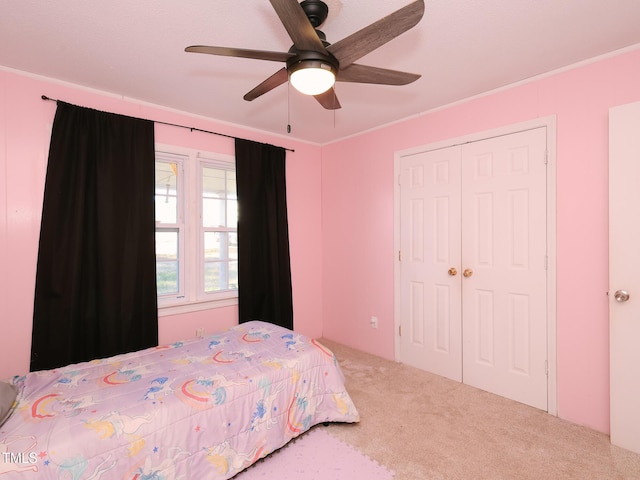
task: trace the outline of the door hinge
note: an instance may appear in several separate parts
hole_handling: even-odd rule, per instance
[[[402,261],[402,252],[400,249],[398,252],[398,261]]]
[[[402,334],[402,326],[400,325],[398,329],[398,332],[400,333],[398,333],[401,338]]]
[[[548,360],[545,360],[545,374],[547,377],[549,373],[548,366]]]
[[[548,165],[548,150],[545,150],[544,155],[544,164],[547,165]]]

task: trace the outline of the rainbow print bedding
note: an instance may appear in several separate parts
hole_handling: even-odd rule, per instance
[[[19,388],[18,403],[12,415],[0,429],[0,477],[23,479],[125,479],[130,480],[227,479],[320,422],[359,422],[358,413],[344,386],[344,379],[333,353],[317,342],[272,324],[256,321],[243,324],[212,336],[41,372],[34,372],[12,380]]]

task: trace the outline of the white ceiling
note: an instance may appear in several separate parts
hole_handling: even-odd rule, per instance
[[[279,51],[287,51],[292,43],[268,0],[135,0],[1,0],[0,5],[0,65],[53,78],[110,93],[284,136],[288,122],[292,126],[291,137],[321,145],[535,76],[640,43],[640,0],[425,0],[425,16],[417,26],[363,58],[357,63],[422,74],[422,79],[403,87],[338,83],[335,88],[343,108],[334,112],[323,109],[312,97],[306,97],[283,85],[250,103],[243,100],[243,95],[284,65],[276,62],[185,53],[184,47],[199,44]],[[411,0],[325,0],[331,12],[322,29],[331,44],[408,4]]]

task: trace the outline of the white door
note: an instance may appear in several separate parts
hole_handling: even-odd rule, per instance
[[[546,128],[539,128],[463,145],[462,194],[462,222],[463,226],[462,255],[463,276],[462,283],[463,339],[463,382],[547,411],[547,396],[546,225]]]
[[[539,128],[513,134],[417,154],[401,158],[400,185],[401,260],[400,287],[402,332],[400,340],[402,362],[547,410],[546,269],[546,170],[545,166],[546,128]]]
[[[610,355],[610,430],[612,443],[640,454],[640,278],[638,271],[640,264],[640,102],[612,108],[609,114],[609,249]]]
[[[445,149],[425,152],[403,159],[401,174],[401,226],[402,277],[401,302],[404,313],[401,340],[402,362],[462,382],[462,353],[460,285],[460,243],[461,239],[460,208],[461,197],[460,190],[460,147],[451,147]]]

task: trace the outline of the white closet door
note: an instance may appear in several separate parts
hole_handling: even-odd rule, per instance
[[[462,381],[462,349],[460,286],[460,146],[427,152],[403,158],[401,168],[401,289],[402,329],[401,341],[402,362],[458,381]]]
[[[464,145],[462,156],[462,247],[463,377],[465,383],[547,411],[546,215],[546,128],[539,128]]]
[[[542,409],[547,411],[547,383],[546,174],[546,127],[406,156],[400,162],[400,308],[401,316],[400,359],[405,363]]]

